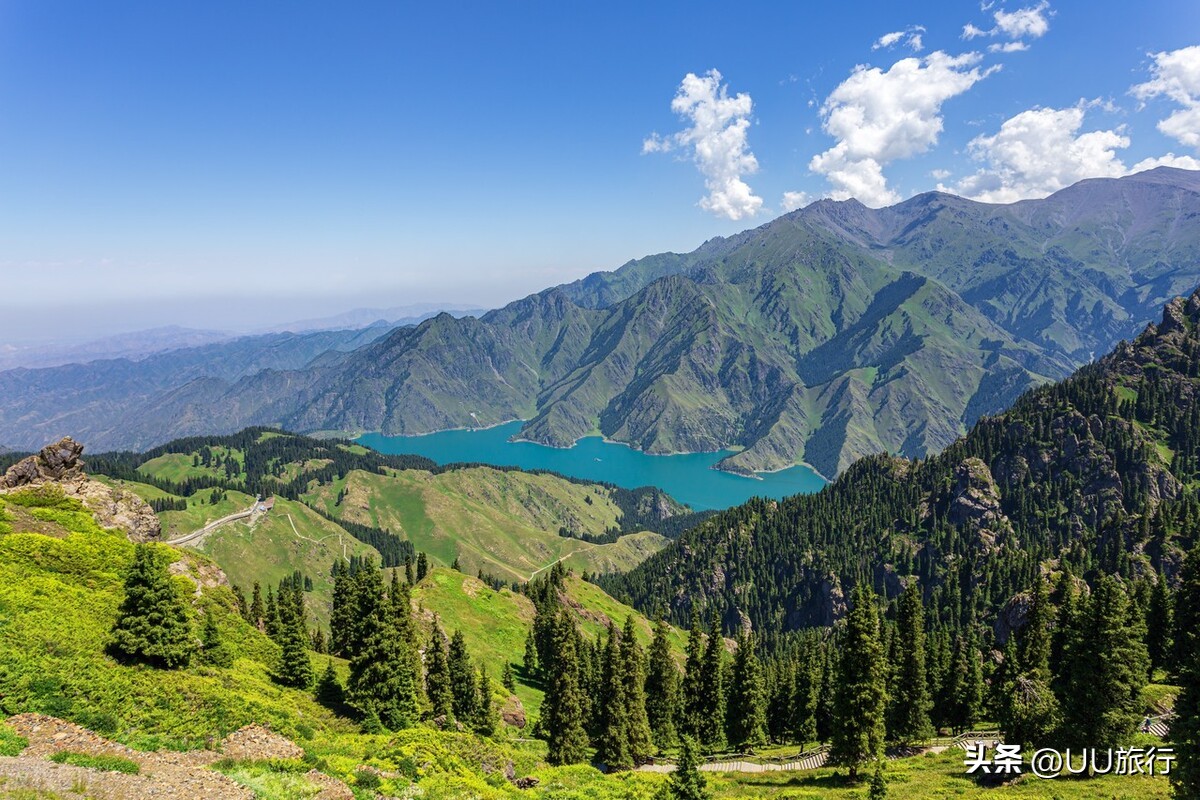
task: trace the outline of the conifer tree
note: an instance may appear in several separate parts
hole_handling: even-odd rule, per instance
[[[660,617],[655,626],[654,637],[650,646],[645,684],[645,697],[647,718],[652,734],[653,742],[660,752],[676,745],[677,731],[675,724],[676,711],[679,704],[679,675],[670,650],[667,624]]]
[[[646,707],[644,654],[636,638],[633,617],[627,614],[620,643],[620,654],[623,686],[627,708],[627,735],[630,755],[635,765],[639,766],[648,762],[654,753],[654,745]]]
[[[195,650],[186,602],[169,575],[166,561],[151,544],[137,544],[135,549],[133,562],[125,576],[124,595],[112,632],[110,650],[117,658],[144,663],[161,668],[172,669],[187,666]]]
[[[475,716],[471,726],[475,732],[483,736],[490,737],[494,735],[499,724],[500,717],[494,701],[491,681],[485,666],[481,664],[479,672],[478,694],[475,706]]]
[[[266,599],[264,625],[264,632],[273,640],[278,642],[281,630],[281,618],[279,609],[279,605],[271,587],[268,587]]]
[[[1200,543],[1191,549],[1186,557],[1181,575],[1181,583],[1176,595],[1176,605],[1183,613],[1177,616],[1174,649],[1180,692],[1175,705],[1175,718],[1170,725],[1170,740],[1178,758],[1170,776],[1175,797],[1184,800],[1200,797],[1200,628],[1185,629],[1179,624],[1181,616],[1185,621],[1193,609],[1200,609]]]
[[[525,674],[528,678],[536,679],[539,675],[540,670],[539,667],[538,652],[535,641],[534,635],[534,631],[531,630],[526,639],[523,660],[523,667]]]
[[[821,666],[824,662],[819,642],[810,641],[812,646],[795,665],[792,675],[790,695],[787,699],[790,706],[790,718],[788,722],[788,731],[796,742],[806,744],[815,741],[817,737],[816,719],[820,692],[821,674]]]
[[[560,610],[554,626],[553,649],[555,654],[547,680],[547,690],[543,704],[544,726],[549,746],[547,761],[553,765],[563,765],[586,761],[588,741],[584,728],[585,714],[583,698],[579,683],[579,637],[572,620],[565,610]]]
[[[891,738],[902,743],[910,743],[926,739],[933,734],[929,713],[931,705],[925,659],[926,652],[924,622],[924,611],[919,583],[913,580],[906,588],[899,599],[897,610],[897,623],[895,676],[888,732]]]
[[[751,634],[739,635],[738,647],[733,664],[729,691],[728,738],[730,746],[740,751],[752,751],[767,744],[766,719],[766,699],[762,673]]]
[[[884,734],[884,718],[887,700],[886,689],[887,666],[884,659],[874,593],[861,584],[853,592],[845,629],[842,633],[834,693],[835,722],[831,738],[830,763],[848,766],[851,781],[857,781],[859,764],[878,759],[882,753]]]
[[[395,615],[382,593],[382,578],[373,566],[360,572],[356,578],[368,573],[374,576],[362,579],[358,592],[358,606],[362,615],[360,633],[363,643],[360,651],[351,659],[349,680],[346,693],[348,702],[359,710],[368,722],[377,721],[389,730],[399,730],[414,724],[418,714],[417,683],[419,676],[414,674],[406,640],[395,624]]]
[[[868,800],[886,800],[888,794],[886,777],[884,771],[884,759],[877,760],[870,784],[868,794]]]
[[[597,714],[597,758],[611,770],[629,770],[635,765],[630,752],[628,737],[628,711],[623,670],[620,655],[620,634],[613,624],[609,630],[603,657],[602,677]]]
[[[704,641],[697,619],[694,618],[689,634],[684,674],[682,684],[680,711],[677,725],[681,734],[697,739],[700,734],[700,720],[705,708],[703,681]]]
[[[449,721],[453,716],[453,694],[443,635],[436,615],[433,622],[430,642],[427,648],[425,656],[426,673],[425,680],[426,691],[433,719],[444,718]]]
[[[405,557],[405,582],[411,587],[415,582],[414,565],[411,557]]]
[[[1066,679],[1066,691],[1063,697],[1064,729],[1068,743],[1081,747],[1116,748],[1135,730],[1142,709],[1140,694],[1145,684],[1148,661],[1140,619],[1130,614],[1128,598],[1117,578],[1101,576],[1084,613],[1079,616],[1081,623],[1073,640],[1076,644],[1070,651],[1070,670]]]
[[[506,661],[502,672],[501,683],[505,690],[511,694],[516,692],[515,677],[512,667],[511,662]]]
[[[214,613],[210,608],[205,615],[205,623],[202,629],[200,659],[205,665],[229,668],[233,663],[233,655],[228,646],[223,640],[217,627]]]
[[[282,649],[279,667],[278,680],[285,685],[297,688],[308,688],[313,682],[313,672],[307,648],[309,638],[303,614],[298,612],[290,601],[280,603],[281,615],[277,639]],[[281,594],[281,599],[286,596]]]
[[[252,595],[249,611],[249,623],[261,631],[265,631],[265,608],[261,592],[260,584],[256,581],[253,586]]]
[[[1171,597],[1166,585],[1166,577],[1159,574],[1152,589],[1146,615],[1147,634],[1146,638],[1151,674],[1156,670],[1167,670],[1170,665],[1170,655],[1173,649],[1172,637],[1173,633],[1173,611]]]
[[[320,704],[331,710],[340,711],[344,702],[344,690],[338,678],[331,659],[328,658],[326,667],[318,680],[315,691],[315,697]]]
[[[478,696],[475,675],[463,633],[461,629],[456,631],[451,640],[448,653],[448,667],[452,697],[452,705],[455,718],[464,724],[469,724],[476,717]]]
[[[416,579],[419,583],[428,573],[428,560],[426,555],[423,551],[418,554],[416,573]]]
[[[1050,740],[1061,717],[1060,705],[1053,688],[1049,664],[1052,648],[1049,627],[1054,615],[1046,583],[1039,577],[1035,577],[1026,623],[1020,631],[1012,633],[1006,646],[1002,667],[994,683],[997,690],[996,705],[998,719],[1007,741],[1028,746],[1041,746]],[[1065,653],[1072,653],[1072,645],[1065,641]]]
[[[680,753],[675,771],[670,774],[667,783],[667,796],[672,800],[709,800],[712,796],[707,787],[707,781],[698,769],[699,765],[696,742],[689,736],[684,735],[681,740]]]
[[[701,745],[708,751],[717,751],[725,747],[725,686],[724,643],[719,619],[714,615],[706,642],[701,671],[700,690],[700,707],[697,722]]]

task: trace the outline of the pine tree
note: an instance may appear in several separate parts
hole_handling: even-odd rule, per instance
[[[835,725],[832,729],[830,763],[848,766],[851,781],[857,781],[859,764],[878,759],[882,753],[884,734],[884,716],[887,702],[886,687],[887,666],[884,659],[874,593],[860,584],[854,591],[839,648],[840,652],[834,690]]]
[[[428,560],[426,554],[423,552],[419,552],[417,561],[416,579],[419,583],[428,573]]]
[[[356,592],[357,584],[343,560],[339,559],[333,564],[333,591],[330,621],[330,645],[332,653],[347,658],[354,655],[351,651],[355,631],[358,626],[357,621]]]
[[[341,711],[344,701],[344,690],[338,678],[331,659],[328,659],[326,667],[318,680],[315,691],[315,697],[320,704],[331,710]]]
[[[763,679],[752,636],[747,634],[739,637],[738,647],[734,660],[729,693],[729,708],[733,710],[728,715],[728,736],[730,746],[740,751],[751,751],[767,744],[765,709],[766,701]]]
[[[298,613],[288,597],[281,593],[279,628],[277,639],[282,650],[279,660],[279,669],[278,680],[285,686],[292,686],[298,689],[306,689],[312,685],[313,677],[312,663],[308,656],[308,628],[304,621],[304,613]]]
[[[696,726],[700,734],[701,745],[710,752],[722,749],[725,745],[724,728],[725,724],[724,641],[719,620],[714,616],[705,646],[700,678],[700,704]]]
[[[815,741],[817,737],[816,721],[820,691],[821,677],[821,666],[824,662],[820,643],[809,638],[810,647],[802,656],[795,665],[791,678],[790,694],[786,699],[790,708],[790,717],[787,721],[788,725],[788,732],[797,743],[805,744]]]
[[[1097,584],[1074,640],[1076,644],[1070,651],[1070,670],[1066,679],[1067,690],[1063,696],[1064,730],[1071,745],[1114,749],[1134,732],[1142,709],[1140,694],[1145,684],[1148,661],[1140,619],[1131,615],[1127,595],[1116,578],[1102,576]]]
[[[278,642],[281,630],[281,619],[278,602],[271,588],[268,587],[265,607],[264,632],[274,641]]]
[[[881,758],[876,762],[876,766],[870,783],[868,795],[868,800],[886,800],[888,795],[887,784],[884,769],[885,760]]]
[[[448,655],[448,668],[452,698],[452,705],[455,718],[464,724],[468,724],[476,717],[478,697],[474,671],[462,631],[457,629],[451,640]]]
[[[901,595],[897,607],[896,668],[888,731],[890,738],[905,744],[929,738],[933,732],[929,714],[931,707],[928,679],[925,661],[926,652],[924,611],[919,583],[912,581]]]
[[[623,686],[627,708],[627,734],[630,755],[634,764],[639,766],[648,762],[654,754],[654,745],[646,707],[644,654],[636,639],[633,616],[627,615],[622,633],[620,651]]]
[[[253,586],[252,595],[249,612],[249,620],[250,624],[256,627],[261,631],[264,631],[265,621],[265,608],[262,597],[260,584],[256,581]]]
[[[370,724],[377,721],[389,730],[399,730],[414,724],[418,715],[417,688],[418,675],[414,674],[406,640],[395,624],[395,616],[382,594],[382,580],[379,572],[373,566],[355,576],[372,575],[361,581],[357,598],[360,611],[362,647],[351,660],[349,680],[346,693],[348,702],[359,710]]]
[[[491,681],[485,666],[481,664],[479,674],[478,692],[475,707],[475,715],[472,725],[474,731],[483,736],[490,737],[494,735],[499,724],[500,718],[494,701]]]
[[[511,694],[516,692],[515,677],[512,667],[511,662],[506,661],[502,672],[501,683],[505,690]]]
[[[1026,623],[1020,631],[1012,633],[1005,649],[1003,665],[994,683],[997,688],[996,704],[998,720],[1007,740],[1027,746],[1040,746],[1050,740],[1061,718],[1060,706],[1052,685],[1050,666],[1052,644],[1049,629],[1054,616],[1046,583],[1038,576],[1034,581]],[[1072,644],[1065,641],[1066,653],[1071,653]]]
[[[539,667],[538,652],[535,641],[534,632],[531,630],[526,639],[523,660],[523,668],[527,679],[536,679],[539,675],[540,670]]]
[[[202,645],[199,657],[201,662],[210,666],[226,668],[232,666],[234,658],[228,646],[223,640],[217,627],[214,613],[211,608],[205,613],[205,622],[202,632],[201,641]]]
[[[1200,629],[1177,627],[1175,635],[1175,656],[1180,692],[1175,704],[1175,718],[1170,725],[1170,738],[1178,760],[1170,774],[1175,798],[1185,800],[1200,797]],[[1176,596],[1177,608],[1182,609],[1185,620],[1192,609],[1200,609],[1200,544],[1196,544],[1187,555],[1181,575],[1182,581]]]
[[[1172,637],[1173,619],[1173,611],[1170,594],[1166,586],[1166,577],[1160,574],[1157,577],[1151,593],[1146,615],[1147,634],[1146,638],[1151,674],[1157,670],[1167,670],[1170,665],[1170,655],[1173,649]]]
[[[434,719],[443,718],[448,721],[453,718],[453,693],[443,636],[436,615],[433,622],[430,644],[426,651],[426,674],[425,681],[427,697],[431,706],[431,714]]]
[[[675,771],[670,774],[667,783],[668,797],[672,800],[709,800],[713,796],[707,789],[707,782],[698,768],[697,744],[691,737],[686,735],[681,738],[680,753]]]
[[[411,587],[415,582],[414,565],[411,557],[406,557],[405,562],[405,582]]]
[[[695,739],[700,736],[700,720],[705,708],[703,689],[703,664],[704,646],[703,637],[697,621],[694,617],[688,641],[684,675],[682,681],[680,710],[677,724],[680,733]]]
[[[126,660],[144,663],[161,668],[172,669],[187,666],[195,650],[186,602],[169,575],[166,561],[151,544],[138,544],[135,548],[134,559],[126,575],[124,589],[125,594],[113,627],[110,649],[114,656]]]
[[[645,685],[645,700],[648,723],[651,729],[653,741],[660,752],[675,746],[677,739],[675,720],[676,710],[679,703],[679,675],[670,650],[667,624],[660,618],[656,624],[653,638],[650,647]]]
[[[588,741],[584,726],[585,715],[583,698],[579,683],[579,636],[569,615],[562,609],[557,616],[554,628],[553,645],[554,655],[547,683],[547,689],[543,705],[544,724],[549,746],[547,761],[553,765],[564,765],[586,761]]]
[[[620,635],[615,626],[610,626],[607,642],[604,652],[597,722],[597,758],[611,770],[629,770],[635,765],[630,752],[628,737],[628,719],[624,677],[620,655]]]

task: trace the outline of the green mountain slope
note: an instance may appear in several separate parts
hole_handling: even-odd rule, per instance
[[[1070,572],[1091,581],[1107,572],[1149,586],[1158,574],[1177,581],[1183,552],[1197,540],[1200,505],[1195,492],[1200,479],[1200,293],[1168,303],[1160,322],[1063,382],[1030,391],[1007,412],[980,420],[968,434],[934,457],[916,462],[884,455],[862,459],[822,493],[779,501],[754,501],[711,518],[626,575],[602,578],[601,585],[648,613],[661,610],[679,623],[695,613],[720,616],[731,629],[744,614],[767,639],[808,626],[828,625],[844,613],[847,589],[863,580],[894,598],[907,576],[919,576],[936,619],[954,629],[975,618],[1001,629],[1003,606],[1044,572]]]
[[[524,418],[523,437],[560,447],[595,432],[653,453],[731,448],[740,451],[720,465],[734,471],[777,469],[803,460],[832,477],[860,456],[884,450],[915,458],[939,451],[986,413],[999,412],[1027,388],[1062,377],[1146,324],[1168,298],[1200,282],[1200,178],[1193,172],[1163,168],[1124,178],[1085,181],[1044,199],[997,207],[933,192],[878,211],[857,203],[822,201],[729,239],[714,239],[689,254],[659,254],[528,297],[475,319],[439,316],[347,352],[330,353],[308,363],[227,374],[186,372],[188,380],[163,379],[139,394],[132,376],[112,378],[126,389],[80,389],[71,377],[104,388],[104,374],[38,371],[0,373],[0,405],[0,440],[10,444],[50,435],[42,422],[30,434],[28,419],[43,419],[47,404],[58,403],[63,431],[97,391],[122,414],[121,425],[105,427],[105,439],[140,446],[186,434],[236,430],[249,424],[281,424],[294,430],[410,434]]]

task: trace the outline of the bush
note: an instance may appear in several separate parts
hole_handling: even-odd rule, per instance
[[[10,728],[4,725],[0,725],[0,756],[14,757],[27,747],[28,742],[25,738],[18,735]]]
[[[117,756],[93,755],[68,751],[61,751],[52,755],[50,760],[56,763],[111,772],[117,772],[127,774],[136,774],[140,773],[140,767],[136,762]]]

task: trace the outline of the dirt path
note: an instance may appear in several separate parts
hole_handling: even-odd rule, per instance
[[[595,548],[597,544],[588,544],[588,545],[564,555],[540,568],[531,573],[528,580],[532,581],[538,574],[553,567],[555,565],[577,554],[588,551]]]
[[[0,784],[5,790],[28,789],[53,792],[65,798],[92,798],[96,800],[124,800],[128,798],[146,798],[150,800],[193,800],[197,798],[228,798],[232,800],[254,800],[254,792],[226,776],[209,768],[211,764],[221,758],[240,760],[295,759],[303,755],[303,751],[289,740],[261,726],[251,725],[234,732],[219,743],[219,749],[182,752],[167,751],[147,752],[133,750],[71,723],[56,718],[33,714],[23,714],[8,719],[8,725],[29,741],[28,747],[17,757],[0,758]],[[135,762],[141,767],[139,774],[134,775],[59,764],[49,761],[49,757],[60,751],[97,756],[115,756]],[[324,775],[311,775],[309,781],[320,788],[319,800],[353,800],[352,792],[341,782]]]

